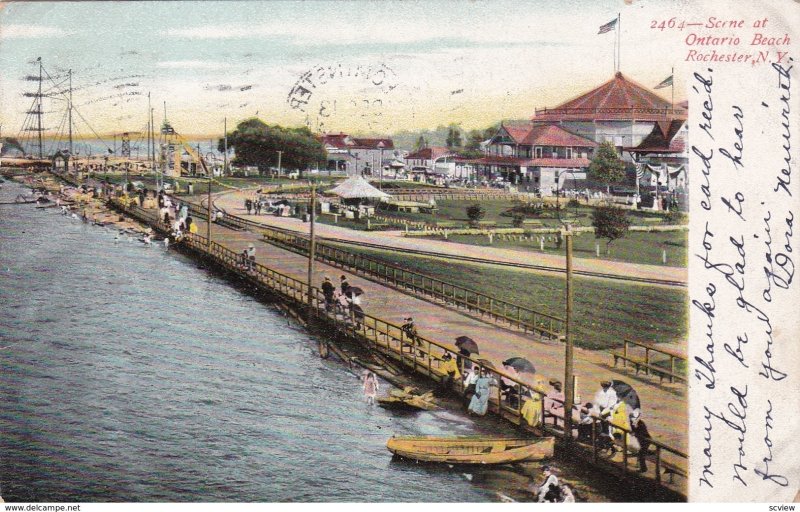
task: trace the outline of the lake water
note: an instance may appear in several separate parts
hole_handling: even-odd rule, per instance
[[[6,501],[495,501],[497,496],[490,486],[479,486],[459,471],[392,461],[384,443],[393,434],[471,434],[475,427],[469,419],[445,412],[398,416],[365,404],[357,376],[338,362],[317,358],[315,341],[272,308],[247,295],[185,257],[157,246],[147,247],[126,237],[116,243],[114,229],[93,227],[59,214],[55,209],[0,205],[0,493]],[[7,181],[0,190],[0,202],[11,200],[23,189]]]

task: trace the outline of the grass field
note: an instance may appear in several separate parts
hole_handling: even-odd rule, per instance
[[[653,343],[672,343],[686,341],[688,313],[686,306],[687,290],[611,282],[611,281],[577,277],[574,281],[574,339],[577,346],[592,349],[601,349],[621,346],[623,339]],[[341,246],[351,251],[361,253],[402,267],[483,292],[514,303],[558,316],[564,317],[565,277],[537,274],[530,271],[500,268],[488,265],[471,264],[349,246]]]
[[[610,254],[606,254],[606,244],[604,239],[596,239],[593,233],[581,233],[573,238],[573,250],[575,258],[599,258],[596,254],[596,243],[600,245],[599,259],[656,265],[662,265],[662,251],[666,250],[666,266],[687,266],[688,231],[668,231],[666,232],[628,232],[625,238],[616,241],[612,244]],[[529,240],[504,240],[496,235],[491,245],[495,247],[521,249],[541,252],[539,239]],[[450,235],[446,241],[483,246],[490,245],[487,235]],[[564,247],[558,248],[552,235],[545,235],[544,252],[552,254],[564,254]],[[432,238],[444,240],[440,235]]]
[[[466,226],[469,220],[466,214],[466,208],[476,202],[474,201],[436,200],[438,211],[434,214],[399,212],[387,212],[393,216],[408,220],[433,223],[439,222],[454,223]],[[546,209],[543,216],[531,220],[537,221],[541,227],[557,227],[562,225],[562,220],[566,220],[577,226],[591,226],[593,209],[582,205],[577,208],[565,208],[567,201],[563,200],[561,204],[560,218],[556,212],[555,208]],[[498,227],[512,227],[512,217],[500,214],[518,204],[509,200],[494,200],[483,200],[479,202],[486,212],[483,221],[496,223]],[[645,211],[629,211],[633,225],[657,225],[661,223],[661,216],[656,213]]]

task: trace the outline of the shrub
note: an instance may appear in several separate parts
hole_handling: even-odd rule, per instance
[[[513,217],[512,218],[512,225],[515,227],[522,227],[525,219],[524,215],[520,213],[514,213]]]
[[[616,240],[622,238],[626,235],[631,223],[626,210],[615,206],[600,206],[594,209],[592,216],[593,216],[592,225],[595,229],[595,238],[607,238],[606,252],[609,253],[611,244]]]
[[[471,225],[477,225],[480,220],[485,216],[486,212],[484,208],[479,204],[476,203],[467,207],[466,212],[468,218]]]

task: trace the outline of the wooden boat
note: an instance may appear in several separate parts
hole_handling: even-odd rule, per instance
[[[432,392],[428,392],[420,395],[414,393],[415,389],[407,387],[403,390],[392,390],[390,396],[378,398],[377,402],[380,406],[388,409],[412,411],[415,410],[436,410],[438,407],[434,400]]]
[[[402,436],[389,438],[386,448],[396,456],[418,461],[457,464],[502,464],[527,461],[538,461],[553,457],[554,449],[554,437],[532,438],[496,438],[474,437],[440,437],[424,436],[420,437]]]

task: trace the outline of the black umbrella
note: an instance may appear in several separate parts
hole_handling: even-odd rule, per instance
[[[472,339],[466,336],[460,336],[454,339],[456,340],[455,346],[464,350],[472,354],[479,354],[479,348],[476,342]]]
[[[536,370],[534,366],[530,361],[525,358],[519,357],[514,357],[509,359],[508,359],[502,363],[504,366],[508,366],[514,368],[518,372],[536,373]]]
[[[364,292],[361,288],[357,287],[350,287],[345,291],[346,295],[351,296],[359,296],[364,294]]]
[[[636,391],[626,382],[617,380],[612,380],[612,387],[616,392],[618,399],[626,403],[630,410],[636,409],[640,409],[640,400]]]

